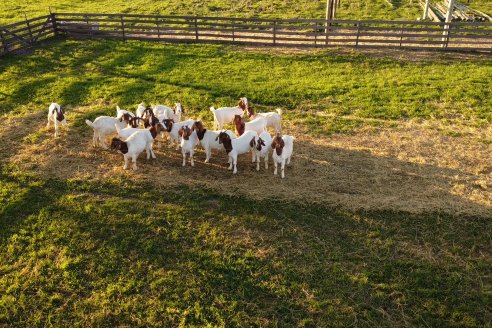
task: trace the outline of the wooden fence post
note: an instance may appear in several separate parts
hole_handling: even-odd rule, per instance
[[[7,42],[4,36],[4,33],[1,29],[0,31],[0,38],[2,42],[2,47],[4,48],[4,52],[5,54],[9,52],[9,51],[8,47]]]
[[[231,22],[232,26],[232,41],[235,42],[235,27],[234,22]]]
[[[56,17],[54,13],[52,13],[51,8],[50,6],[49,9],[50,17],[51,21],[53,30],[55,37],[58,36],[58,30],[56,21]]]
[[[402,47],[403,32],[403,28],[404,26],[405,25],[401,24],[400,38],[400,42],[399,46]]]
[[[315,23],[315,27],[314,32],[315,30],[314,39],[314,45],[317,46],[317,36],[319,28],[318,26],[318,22]]]
[[[359,21],[357,24],[357,29],[356,42],[355,46],[358,47],[360,34],[360,28],[362,24]]]
[[[161,38],[160,33],[160,27],[159,18],[156,18],[156,24],[158,36],[158,40],[159,39]]]
[[[273,44],[276,44],[276,35],[277,23],[275,19],[273,22]]]
[[[197,20],[197,16],[195,14],[194,21],[195,35],[195,39],[197,40],[199,39],[198,28]]]
[[[122,32],[122,36],[124,41],[126,40],[125,35],[124,20],[123,15],[120,15],[121,23]]]
[[[33,36],[32,31],[30,25],[30,23],[28,21],[27,15],[28,14],[24,13],[27,27],[28,27],[29,35],[30,35],[30,39],[29,43],[33,43],[34,39],[33,41]]]

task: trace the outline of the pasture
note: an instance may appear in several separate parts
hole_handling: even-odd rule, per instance
[[[319,326],[484,326],[492,322],[491,301],[492,168],[490,162],[492,139],[492,60],[486,55],[386,52],[303,51],[207,45],[173,45],[139,42],[53,40],[26,56],[0,59],[0,112],[4,126],[0,133],[2,139],[0,193],[0,324],[10,326],[52,325],[57,326]],[[204,152],[198,151],[195,168],[181,166],[181,154],[164,143],[155,145],[157,160],[139,159],[139,172],[123,171],[121,154],[92,148],[92,131],[83,121],[102,115],[114,115],[116,105],[134,111],[139,102],[171,104],[181,100],[189,118],[200,118],[211,128],[210,108],[234,104],[240,96],[247,96],[257,112],[282,107],[285,132],[296,136],[293,161],[284,180],[273,176],[272,170],[256,172],[249,155],[240,158],[237,177],[227,171],[223,152],[215,152],[210,164],[203,164]],[[45,127],[47,107],[54,100],[66,108],[69,126],[57,141]]]
[[[122,1],[110,1],[106,0],[92,1],[75,0],[69,1],[65,0],[41,1],[26,0],[21,2],[13,0],[3,0],[3,6],[0,12],[0,25],[12,23],[19,21],[25,13],[31,18],[47,14],[49,5],[56,12],[88,12],[111,13],[129,13],[175,15],[200,15],[240,17],[281,18],[325,18],[326,0],[257,0],[253,1],[249,0],[238,1],[216,0],[197,1],[181,0],[157,1],[150,3],[146,0]],[[412,20],[422,16],[422,9],[417,0],[391,0],[393,7],[389,6],[385,0],[342,0],[337,13],[337,19],[374,19],[393,20],[397,19]],[[492,15],[492,3],[488,0],[466,0],[467,5]]]

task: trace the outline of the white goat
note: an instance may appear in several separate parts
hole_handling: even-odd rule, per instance
[[[279,108],[276,109],[276,112],[256,113],[254,112],[253,108],[249,106],[247,109],[249,118],[251,119],[255,119],[259,117],[264,117],[267,121],[267,127],[271,127],[274,129],[275,133],[280,133],[282,132],[281,121],[282,110]]]
[[[182,127],[187,126],[191,127],[195,122],[194,120],[189,120],[175,123],[174,120],[170,119],[163,119],[162,123],[165,129],[165,131],[169,132],[170,142],[171,140],[171,146],[174,141],[176,144],[176,150],[180,149],[179,148],[180,140],[179,131]]]
[[[255,143],[254,148],[255,146],[253,159],[257,158],[256,159],[257,166],[256,168],[258,172],[260,169],[260,158],[264,158],[265,165],[265,169],[268,169],[268,160],[270,149],[271,151],[272,138],[268,132],[264,131],[255,139]]]
[[[118,106],[116,106],[116,109],[117,113],[116,118],[120,118],[126,113],[130,115],[131,117],[135,117],[135,113],[134,115],[132,112],[122,109]]]
[[[98,141],[103,149],[107,149],[107,146],[105,142],[105,137],[112,133],[116,133],[115,125],[117,124],[120,128],[124,128],[127,124],[128,120],[125,121],[124,117],[128,119],[128,114],[123,114],[122,118],[118,118],[107,116],[102,116],[98,117],[92,122],[89,120],[85,120],[86,124],[93,128],[94,132],[93,137],[93,146],[97,148]]]
[[[263,117],[259,117],[249,122],[245,123],[239,115],[234,116],[234,122],[236,129],[236,134],[239,136],[243,134],[244,132],[249,130],[254,131],[258,134],[260,134],[265,131],[266,131],[267,120]]]
[[[284,178],[285,176],[284,170],[285,168],[285,164],[290,164],[291,157],[293,152],[293,143],[294,137],[286,135],[282,137],[278,134],[273,140],[271,146],[273,150],[272,156],[274,164],[274,175],[277,175],[277,165],[280,164],[281,166],[281,177]]]
[[[220,131],[210,131],[204,128],[201,121],[196,121],[192,128],[192,130],[196,132],[199,142],[205,150],[206,156],[205,163],[209,162],[211,157],[211,153],[213,149],[218,150],[223,149],[223,146],[218,142],[217,138],[219,135]],[[236,137],[234,133],[229,130],[224,131],[228,134],[231,139],[235,139]]]
[[[191,129],[190,127],[185,125],[179,129],[179,135],[181,138],[181,145],[183,158],[183,162],[182,166],[186,166],[186,153],[190,153],[190,160],[191,166],[194,166],[194,158],[193,160],[194,152],[194,148],[198,142],[198,138],[196,132]]]
[[[142,129],[138,128],[128,127],[121,129],[116,123],[115,126],[116,130],[120,138],[124,139],[125,140],[130,137],[133,133],[138,132],[140,132],[148,134],[147,139],[149,139],[149,135],[152,140],[149,149],[146,151],[149,152],[150,150],[150,154],[154,160],[156,157],[153,151],[153,143],[155,139],[160,131],[164,130],[164,128],[161,123],[157,123],[150,128],[148,129]],[[148,159],[149,155],[147,152],[147,157]]]
[[[145,110],[146,109],[145,104],[144,102],[143,102],[139,104],[136,111],[136,116],[140,118],[142,117],[143,113]]]
[[[125,140],[121,140],[117,138],[113,138],[111,144],[111,149],[120,151],[123,155],[124,159],[124,169],[128,169],[128,159],[131,158],[133,165],[133,170],[137,170],[136,160],[142,151],[147,150],[147,159],[149,159],[149,150],[151,143],[151,139],[145,131],[138,131],[133,133],[130,137]]]
[[[47,119],[47,126],[45,127],[49,128],[50,124],[50,122],[53,122],[55,127],[55,137],[59,136],[58,135],[58,129],[60,125],[68,126],[66,125],[68,125],[65,118],[65,114],[64,110],[60,107],[60,105],[56,103],[52,103],[49,107]]]
[[[246,153],[252,150],[257,134],[255,131],[245,131],[243,135],[235,139],[231,139],[226,132],[222,131],[217,138],[220,144],[222,144],[228,154],[229,160],[229,170],[233,169],[233,174],[237,174],[237,159],[238,155]]]
[[[152,108],[155,116],[159,117],[161,122],[164,119],[173,119],[175,123],[176,122],[180,122],[182,117],[182,115],[184,112],[181,103],[177,102],[172,110],[170,107],[164,105],[160,105],[154,106]]]
[[[216,109],[213,107],[209,107],[214,116],[214,129],[223,129],[224,124],[232,122],[234,119],[235,115],[243,116],[245,111],[248,106],[248,101],[246,97],[242,97],[236,107],[224,107]]]

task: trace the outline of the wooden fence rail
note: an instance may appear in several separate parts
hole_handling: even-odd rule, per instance
[[[346,20],[298,19],[267,19],[190,16],[173,16],[122,14],[56,13],[7,26],[0,27],[0,39],[2,43],[0,55],[21,50],[53,35],[61,35],[72,38],[137,40],[200,43],[227,43],[245,45],[272,45],[286,47],[322,48],[338,46],[364,48],[387,48],[420,49],[452,51],[492,51],[492,23],[452,23],[408,21]]]

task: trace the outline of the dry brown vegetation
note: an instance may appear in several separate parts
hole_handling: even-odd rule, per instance
[[[181,153],[169,147],[167,142],[155,145],[157,160],[146,161],[143,153],[138,160],[139,170],[135,172],[122,170],[123,161],[121,154],[92,148],[92,131],[88,126],[72,127],[68,132],[63,130],[61,139],[55,140],[52,132],[45,129],[45,112],[34,112],[21,117],[6,118],[6,127],[0,134],[5,141],[0,159],[19,165],[23,170],[32,171],[46,178],[75,179],[98,181],[125,179],[140,181],[145,180],[154,188],[184,185],[214,190],[224,194],[244,195],[253,199],[274,195],[283,199],[325,204],[351,210],[388,210],[415,213],[440,212],[452,214],[492,217],[492,177],[491,146],[492,128],[460,128],[459,134],[450,127],[442,127],[436,122],[417,123],[399,121],[397,128],[363,128],[350,135],[341,134],[330,137],[314,137],[304,132],[302,127],[286,126],[286,132],[295,136],[294,155],[291,166],[287,168],[285,180],[274,176],[272,167],[266,172],[263,168],[257,173],[249,155],[242,155],[238,164],[238,175],[234,176],[227,170],[225,153],[214,153],[211,165],[203,163],[204,153],[199,149],[195,168],[181,166]],[[80,107],[72,110],[67,119],[73,123],[89,109]]]

